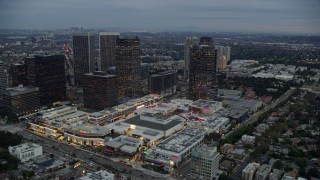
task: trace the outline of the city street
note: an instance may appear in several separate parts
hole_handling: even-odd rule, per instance
[[[27,131],[28,130],[22,130],[24,131],[20,131],[17,133],[21,135],[26,139],[31,141],[38,140],[43,141],[43,142],[51,145],[57,148],[57,150],[48,148],[44,148],[44,150],[59,156],[67,158],[70,158],[72,153],[75,153],[77,158],[83,161],[85,167],[94,169],[96,170],[98,166],[109,165],[119,170],[120,172],[124,170],[127,172],[132,172],[131,174],[127,175],[135,179],[168,179],[165,175],[162,177],[157,176],[157,174],[148,172],[148,174],[144,173],[143,171],[132,168],[123,164],[117,163],[104,156],[78,148],[62,143],[57,142],[54,140],[37,135]],[[92,162],[93,166],[87,166],[91,164]]]

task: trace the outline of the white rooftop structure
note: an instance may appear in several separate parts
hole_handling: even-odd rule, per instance
[[[22,162],[28,161],[28,160],[38,156],[41,156],[43,153],[42,148],[43,147],[37,144],[31,143],[25,143],[15,146],[9,146],[8,149],[9,153],[17,158]]]
[[[86,176],[80,177],[79,180],[114,180],[115,178],[115,174],[112,173],[108,171],[104,170],[102,170],[95,172],[91,173],[87,173]]]
[[[191,154],[192,149],[201,145],[202,139],[203,139],[206,132],[205,130],[196,128],[187,128],[183,130],[166,139],[160,143],[155,147],[153,147],[147,150],[145,157],[147,161],[154,162],[159,164],[163,164],[168,168],[174,165],[175,164],[178,166],[185,160],[189,158]]]

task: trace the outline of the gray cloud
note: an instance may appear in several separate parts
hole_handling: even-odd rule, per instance
[[[252,32],[269,32],[274,33],[279,32],[309,34],[320,34],[320,0],[0,0],[0,28],[39,29],[62,28],[68,28],[72,26],[95,27],[129,27],[143,29],[152,29],[169,30],[173,28],[182,30],[186,27],[194,27],[199,30],[212,31],[229,31]]]

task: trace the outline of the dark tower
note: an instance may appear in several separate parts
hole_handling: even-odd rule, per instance
[[[118,101],[118,94],[117,77],[114,75],[108,75],[103,72],[99,71],[91,73],[89,73],[84,75],[83,80],[83,94],[84,106],[91,109],[96,110],[102,110],[107,107],[111,107],[117,105]]]
[[[73,42],[74,62],[74,67],[75,83],[78,84],[82,84],[82,78],[85,73],[95,72],[96,68],[95,55],[95,38],[94,34],[90,33],[78,33],[73,35]]]
[[[116,60],[116,42],[120,34],[116,32],[102,32],[99,34],[100,60],[100,65],[99,70],[107,72],[108,68],[115,66]]]
[[[140,49],[140,39],[136,36],[127,36],[125,37],[118,37],[116,45],[116,68],[118,81],[119,93],[119,97],[135,97],[139,96],[141,92],[140,85],[141,78]]]
[[[51,55],[49,56],[41,56],[27,57],[25,61],[26,66],[27,70],[27,77],[28,85],[31,86],[39,87],[40,101],[41,105],[45,105],[53,102],[66,100],[66,89],[65,66],[65,55]]]

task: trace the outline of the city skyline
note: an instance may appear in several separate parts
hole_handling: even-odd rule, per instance
[[[49,1],[29,0],[31,1],[0,1],[0,29],[63,29],[75,26],[81,26],[87,28],[113,28],[137,30],[157,30],[164,31],[168,30],[177,31],[206,31],[229,32],[277,33],[302,34],[309,34],[320,35],[320,14],[316,11],[320,6],[320,2],[316,0],[303,1],[301,0],[264,1],[258,0],[244,0],[240,2],[235,0],[223,1],[214,0],[212,1],[205,0],[197,1],[187,0],[183,1],[179,0],[170,1],[166,0],[162,1],[154,1],[138,0],[133,3],[127,0],[119,2],[114,0],[106,2],[101,0],[87,1],[83,0],[79,1],[64,1],[58,0],[53,2]]]

